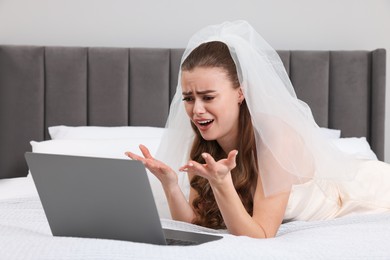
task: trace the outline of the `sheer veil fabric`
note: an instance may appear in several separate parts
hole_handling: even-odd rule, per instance
[[[190,40],[182,58],[182,63],[194,48],[205,42],[216,41],[224,42],[229,48],[232,57],[235,62],[241,85],[251,116],[255,134],[259,172],[263,185],[265,196],[271,196],[281,192],[290,190],[293,185],[301,184],[311,180],[321,179],[338,180],[351,180],[354,176],[355,159],[343,153],[322,136],[308,105],[297,98],[293,87],[282,63],[276,51],[245,21],[235,21],[209,26],[196,33]],[[194,136],[191,126],[182,101],[181,74],[180,69],[176,93],[171,103],[169,115],[166,125],[166,131],[157,153],[156,158],[164,162],[176,170],[189,160],[189,154]],[[180,184],[188,191],[188,180],[184,173],[178,173]]]

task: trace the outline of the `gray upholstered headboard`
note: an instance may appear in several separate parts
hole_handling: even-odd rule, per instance
[[[170,100],[174,94],[182,49],[108,48],[49,47],[28,46],[0,46],[0,179],[27,175],[27,166],[24,160],[24,152],[31,150],[29,141],[49,139],[46,127],[56,125],[89,125],[110,126],[131,125],[164,126],[168,112]],[[320,126],[341,129],[343,136],[365,136],[380,159],[384,157],[385,70],[385,49],[379,49],[372,51],[278,51],[300,98],[309,104],[317,121]]]

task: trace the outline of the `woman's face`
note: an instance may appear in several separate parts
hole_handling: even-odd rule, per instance
[[[239,105],[243,99],[242,92],[240,88],[233,89],[233,84],[229,79],[225,70],[221,68],[211,68],[197,67],[190,71],[183,71],[181,77],[181,81],[184,105],[187,113],[189,117],[199,130],[202,136],[206,140],[217,140],[223,149],[230,144],[235,145],[237,139],[239,111]]]

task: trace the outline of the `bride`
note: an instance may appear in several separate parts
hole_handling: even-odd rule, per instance
[[[139,160],[161,181],[173,219],[213,228],[227,228],[231,234],[262,238],[274,237],[283,220],[322,220],[358,213],[390,211],[390,166],[382,162],[359,160],[343,153],[323,138],[308,106],[297,98],[292,85],[278,55],[246,21],[236,21],[206,27],[192,36],[182,58],[177,89],[171,104],[167,125],[167,130],[155,159],[144,145],[139,145],[143,157],[130,152],[125,153],[132,159]],[[186,172],[191,186],[188,198],[181,190],[179,183],[181,172]]]

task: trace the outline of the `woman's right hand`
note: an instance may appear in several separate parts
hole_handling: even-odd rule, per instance
[[[138,155],[131,152],[127,152],[125,153],[130,159],[141,161],[149,171],[153,173],[160,181],[162,184],[164,188],[168,188],[173,185],[177,185],[178,181],[178,178],[176,173],[167,165],[160,161],[159,161],[152,157],[147,147],[141,144],[139,147],[144,157]]]

